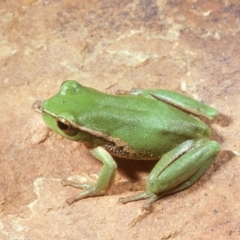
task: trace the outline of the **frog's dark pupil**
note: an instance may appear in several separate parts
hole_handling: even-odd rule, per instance
[[[57,124],[60,129],[64,131],[64,130],[68,130],[69,129],[69,125],[66,124],[60,121],[58,121]]]

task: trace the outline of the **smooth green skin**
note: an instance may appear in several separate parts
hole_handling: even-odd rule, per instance
[[[90,184],[84,184],[74,183],[67,180],[63,181],[63,185],[84,189],[81,193],[68,199],[69,204],[86,197],[105,194],[114,181],[117,166],[111,155],[129,159],[159,160],[149,175],[146,185],[146,191],[134,196],[119,199],[123,203],[143,199],[147,199],[142,208],[149,210],[153,202],[162,197],[189,187],[198,180],[209,167],[220,150],[220,146],[218,142],[210,140],[211,131],[207,125],[195,116],[201,116],[212,119],[218,115],[217,110],[186,96],[168,90],[150,90],[134,89],[130,92],[119,92],[117,96],[108,94],[80,85],[77,81],[69,80],[62,84],[60,90],[56,95],[40,104],[36,103],[35,109],[41,112],[44,121],[55,132],[71,140],[83,142],[90,148],[91,154],[102,162],[103,166],[96,183]]]

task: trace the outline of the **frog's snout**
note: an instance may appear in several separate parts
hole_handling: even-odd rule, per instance
[[[32,106],[35,111],[39,113],[43,112],[42,111],[42,104],[43,102],[39,100],[36,100],[33,105],[34,106]]]

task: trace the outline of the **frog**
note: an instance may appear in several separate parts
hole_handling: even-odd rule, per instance
[[[165,196],[176,193],[193,185],[208,170],[220,151],[220,144],[212,138],[212,131],[204,119],[212,121],[219,115],[218,110],[181,93],[164,89],[150,89],[134,88],[129,91],[119,91],[115,94],[105,93],[90,87],[86,87],[74,80],[68,80],[62,83],[57,94],[44,101],[37,100],[33,106],[36,111],[40,113],[45,124],[56,133],[67,139],[83,143],[87,148],[92,156],[99,160],[103,165],[95,182],[79,183],[67,179],[62,181],[62,185],[82,189],[80,193],[67,199],[67,203],[70,205],[79,200],[89,197],[105,195],[115,182],[117,167],[114,157],[122,158],[129,161],[134,160],[155,160],[156,163],[146,180],[145,189],[135,195],[120,198],[119,201],[124,204],[132,201],[145,200],[141,208],[150,211],[154,202]]]

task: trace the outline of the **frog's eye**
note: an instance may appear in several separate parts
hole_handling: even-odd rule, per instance
[[[79,130],[76,128],[72,126],[70,122],[63,118],[57,118],[57,125],[60,130],[64,133],[68,135],[72,135],[71,136],[76,134]]]

